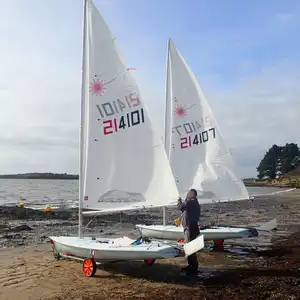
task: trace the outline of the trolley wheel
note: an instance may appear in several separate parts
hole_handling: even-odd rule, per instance
[[[55,259],[56,260],[60,260],[61,257],[59,253],[56,249],[54,245],[53,246],[53,255]]]
[[[151,266],[155,263],[156,259],[145,259],[144,262],[146,265]]]
[[[85,276],[88,277],[93,277],[95,275],[97,268],[96,262],[90,258],[86,258],[83,262],[83,271]]]
[[[59,253],[55,252],[54,251],[53,255],[56,261],[57,259],[57,261],[60,260],[61,257]]]
[[[219,250],[223,249],[224,244],[224,240],[214,240],[214,248],[215,250]]]

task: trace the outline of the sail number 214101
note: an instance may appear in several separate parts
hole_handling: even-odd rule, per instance
[[[116,133],[120,130],[134,126],[144,122],[144,114],[143,107],[142,109],[133,111],[122,116],[120,118],[116,118],[103,121],[103,129],[104,135],[108,135],[111,134]]]
[[[211,128],[209,129],[204,131],[196,134],[180,138],[180,148],[182,149],[192,147],[193,145],[197,145],[208,142],[210,139],[215,138],[215,128]]]

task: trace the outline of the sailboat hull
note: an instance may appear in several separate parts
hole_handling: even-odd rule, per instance
[[[229,227],[223,226],[210,226],[203,229],[200,229],[201,233],[204,237],[204,241],[213,240],[238,239],[238,238],[253,237],[258,236],[258,231],[254,228]],[[183,230],[183,226],[165,225],[167,226],[161,225],[136,225],[142,236],[159,239],[168,240],[174,240],[178,241],[184,238]]]
[[[87,258],[93,258],[99,263],[120,261],[133,260],[160,259],[171,258],[179,256],[182,254],[182,249],[178,246],[173,246],[159,242],[153,241],[149,243],[144,243],[132,245],[135,241],[126,237],[112,239],[106,238],[98,238],[94,239],[91,237],[85,237],[80,239],[77,237],[68,237],[63,236],[59,237],[50,237],[51,242],[53,245],[53,250],[58,257],[67,257],[80,260]]]

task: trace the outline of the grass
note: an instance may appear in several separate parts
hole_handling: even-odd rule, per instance
[[[269,179],[263,180],[244,180],[245,185],[248,186],[268,186],[283,187],[300,188],[300,176],[298,175],[294,175],[288,176],[288,174],[286,175],[273,180]]]

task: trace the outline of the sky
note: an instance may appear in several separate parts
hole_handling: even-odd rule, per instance
[[[274,144],[284,144],[290,142],[300,143],[299,130],[300,98],[300,2],[296,0],[256,0],[250,1],[228,0],[93,0],[113,33],[129,67],[136,68],[134,75],[140,87],[142,96],[146,102],[154,121],[163,129],[167,40],[171,38],[197,77],[219,125],[226,144],[230,149],[241,177],[256,177],[256,168],[267,149]],[[0,148],[0,173],[45,172],[59,172],[78,173],[82,39],[83,0],[11,0],[1,1],[0,20]]]

